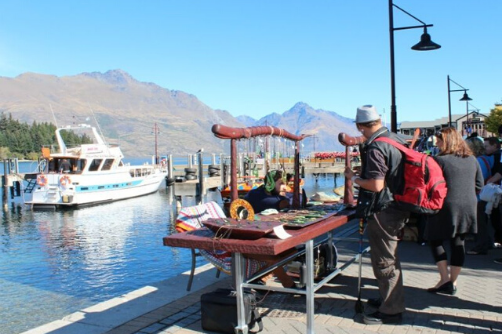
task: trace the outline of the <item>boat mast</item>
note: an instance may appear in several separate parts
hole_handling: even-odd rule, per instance
[[[155,164],[157,164],[159,163],[158,154],[158,137],[157,139],[158,132],[158,128],[157,123],[154,123],[154,127],[155,141]]]

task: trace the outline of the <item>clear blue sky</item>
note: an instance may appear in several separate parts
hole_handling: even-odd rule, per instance
[[[384,0],[282,0],[227,1],[197,0],[152,0],[146,1],[114,0],[59,1],[43,0],[9,1],[3,0],[0,12],[0,76],[13,77],[25,72],[67,76],[88,72],[122,69],[140,81],[153,82],[164,88],[183,91],[194,95],[211,108],[227,110],[234,116],[245,115],[258,118],[274,112],[282,113],[301,101],[317,109],[331,110],[353,119],[357,105],[374,104],[386,119],[390,120],[390,75],[388,2]],[[429,30],[432,40],[442,46],[440,50],[425,52],[412,51],[410,47],[419,41],[422,29],[395,31],[395,60],[398,121],[430,120],[448,115],[447,75],[468,90],[472,105],[486,113],[502,100],[502,0],[396,0],[394,3],[428,24],[435,24]],[[393,24],[397,27],[420,24],[395,8]],[[459,102],[462,92],[452,92],[452,113],[466,113],[466,102]],[[452,83],[451,89],[461,88]]]

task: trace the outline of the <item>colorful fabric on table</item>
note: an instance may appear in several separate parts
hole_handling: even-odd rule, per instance
[[[175,229],[179,232],[191,231],[202,227],[204,221],[210,218],[227,218],[221,207],[216,202],[212,201],[207,203],[195,206],[182,208],[179,213],[176,220]],[[208,250],[200,250],[200,254],[210,263],[214,265],[219,270],[231,276],[232,261],[232,257],[230,252],[218,250],[206,251]],[[245,271],[246,277],[249,277],[266,266],[265,262],[249,259],[245,259],[246,265]]]
[[[217,269],[231,276],[232,266],[232,258],[230,253],[222,251],[212,251],[200,250],[200,254],[209,262],[214,265]],[[265,262],[252,259],[245,259],[245,276],[246,278],[250,277],[254,274],[267,266],[267,263]]]
[[[252,259],[245,259],[245,274],[247,279],[260,270],[266,267],[267,267],[267,263],[265,262]]]
[[[232,262],[232,258],[230,252],[221,251],[215,250],[217,251],[213,251],[199,250],[200,254],[209,262],[215,266],[219,270],[231,276]]]
[[[207,203],[195,206],[182,208],[179,213],[176,220],[175,228],[178,232],[182,232],[189,231],[202,227],[202,222],[210,218],[226,218],[225,214],[221,208],[216,202],[212,201]]]

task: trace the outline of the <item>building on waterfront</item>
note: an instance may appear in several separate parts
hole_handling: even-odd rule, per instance
[[[477,132],[479,136],[486,137],[496,135],[487,131],[484,120],[487,116],[477,111],[472,111],[467,114],[452,114],[451,118],[452,120],[452,126],[454,127],[464,135],[468,135],[473,132]],[[430,136],[440,129],[448,126],[448,116],[430,121],[407,121],[401,122],[398,132],[407,135],[412,135],[417,128],[421,129],[422,135]]]

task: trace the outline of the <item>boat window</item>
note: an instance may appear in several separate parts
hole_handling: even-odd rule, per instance
[[[110,170],[113,164],[114,160],[115,159],[106,159],[101,170]]]
[[[72,167],[71,163],[67,158],[63,158],[61,159],[57,159],[56,161],[57,169],[58,167],[57,171],[65,173],[69,173],[71,171]]]
[[[140,177],[141,175],[141,169],[136,169],[135,171],[135,175],[136,177]]]
[[[48,168],[49,172],[55,172],[56,168],[55,170],[55,161],[54,159],[50,159],[48,164]]]
[[[89,171],[96,171],[98,170],[100,165],[103,160],[104,159],[93,159],[89,167]]]
[[[135,177],[134,173],[135,175],[134,169],[131,169],[129,170],[131,177]]]
[[[74,165],[74,173],[80,174],[85,168],[86,164],[86,159],[77,159]]]
[[[122,160],[120,160],[118,164],[118,166],[124,166],[124,164]]]

